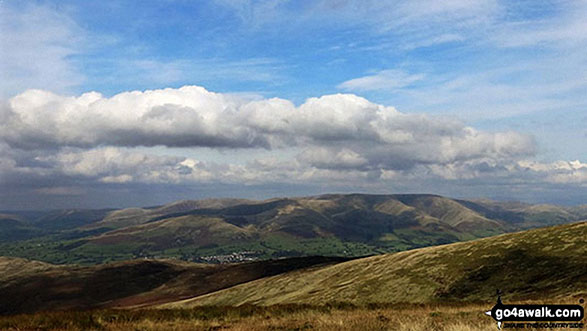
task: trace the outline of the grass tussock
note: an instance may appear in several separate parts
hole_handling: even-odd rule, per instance
[[[0,316],[0,330],[7,330],[230,330],[358,330],[441,331],[496,330],[496,322],[482,313],[491,306],[487,304],[448,305],[373,305],[357,306],[341,303],[334,303],[321,306],[299,305],[254,306],[248,305],[237,307],[204,306],[191,309],[144,310],[100,310],[78,311],[48,312],[26,315]]]

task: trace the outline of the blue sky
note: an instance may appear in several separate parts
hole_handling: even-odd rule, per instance
[[[530,153],[521,152],[504,160],[503,149],[498,152],[483,147],[479,152],[450,151],[450,155],[469,155],[465,162],[489,162],[494,169],[509,169],[507,174],[496,175],[507,183],[521,175],[512,169],[524,162],[534,162],[529,171],[537,172],[520,187],[502,189],[505,197],[530,201],[551,201],[566,189],[573,192],[568,203],[578,203],[586,189],[587,121],[587,1],[500,1],[496,0],[404,1],[354,1],[350,0],[274,1],[219,0],[215,1],[5,1],[0,1],[2,34],[0,97],[6,102],[5,114],[18,113],[14,100],[33,97],[24,92],[33,88],[64,97],[80,97],[84,92],[97,91],[105,101],[125,92],[199,86],[227,97],[239,99],[237,109],[252,101],[285,100],[300,108],[309,98],[340,94],[357,96],[416,118],[423,115],[432,122],[454,121],[489,136],[495,149],[501,133],[510,132],[533,141]],[[9,134],[0,135],[6,164],[12,164],[5,174],[34,172],[31,159],[48,158],[48,153],[85,153],[102,148],[118,148],[122,153],[187,158],[227,167],[231,164],[252,164],[262,159],[297,160],[305,170],[293,183],[283,179],[250,183],[243,178],[226,180],[227,171],[190,181],[194,185],[232,185],[239,188],[258,186],[250,194],[263,198],[266,186],[274,194],[358,190],[387,192],[418,191],[431,186],[441,188],[439,194],[499,197],[501,191],[485,183],[495,181],[479,173],[451,175],[464,159],[405,158],[392,143],[378,152],[391,155],[389,159],[364,154],[358,140],[326,143],[298,128],[287,128],[288,134],[304,141],[289,145],[273,136],[262,146],[209,145],[186,133],[183,144],[162,135],[149,144],[93,139],[83,146],[65,138],[69,121],[61,122],[39,142],[14,127],[28,128],[29,123],[14,123]],[[119,193],[125,185],[153,184],[125,173],[73,175],[53,164],[47,166],[55,171],[42,177],[62,188],[22,186],[23,195],[32,192],[51,195],[62,205],[75,194],[82,202],[86,191],[98,192],[95,181],[117,176]],[[416,176],[419,171],[439,175],[415,187],[396,179],[379,186],[362,179],[389,171],[409,171],[397,165],[399,160],[410,159],[412,172],[401,175]],[[327,166],[315,158],[320,153],[348,161],[351,156],[365,161],[351,170],[361,172],[351,187],[336,186],[336,178],[353,167]],[[320,175],[323,183],[316,187],[309,174],[328,169],[338,174]],[[172,191],[178,182],[160,179],[157,183]],[[195,104],[187,99],[176,104],[199,112]],[[66,100],[50,105],[67,113]],[[414,126],[410,134],[435,131]],[[93,137],[101,137],[105,125],[94,129]],[[189,113],[167,111],[167,116],[184,116]],[[460,128],[451,141],[456,141],[467,129]],[[256,130],[260,124],[255,122],[245,130]],[[201,129],[222,132],[216,127],[206,126]],[[556,163],[579,161],[570,167]],[[509,140],[509,148],[523,143]],[[5,182],[5,187],[15,188],[18,184]],[[559,178],[564,170],[569,177]],[[275,167],[274,174],[285,170]]]

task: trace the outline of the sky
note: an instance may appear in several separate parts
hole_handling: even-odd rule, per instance
[[[215,197],[263,198],[352,192],[375,193],[432,193],[458,198],[479,198],[573,205],[587,202],[587,1],[511,1],[489,0],[404,1],[338,0],[258,1],[234,0],[184,1],[30,1],[0,0],[0,210],[152,206],[176,200]]]

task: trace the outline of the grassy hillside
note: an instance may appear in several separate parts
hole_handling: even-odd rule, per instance
[[[254,330],[272,331],[277,330],[337,330],[344,331],[357,330],[368,331],[372,330],[423,331],[493,331],[497,330],[495,321],[482,313],[492,305],[439,305],[372,305],[365,307],[357,307],[349,305],[334,305],[322,306],[300,305],[217,307],[198,307],[191,309],[175,309],[159,310],[151,309],[129,310],[104,310],[49,312],[36,313],[32,315],[0,316],[0,330],[118,330],[122,331],[133,330],[174,330],[178,331],[209,330],[249,331]],[[570,330],[567,328],[547,330]]]
[[[340,301],[358,304],[373,303],[394,303],[405,302],[412,303],[462,301],[493,301],[496,289],[502,290],[506,300],[522,300],[585,297],[587,292],[587,247],[584,242],[587,237],[587,222],[571,224],[497,236],[473,241],[420,249],[359,259],[318,269],[298,271],[258,280],[206,295],[166,305],[164,307],[188,307],[202,305],[238,305],[247,304],[266,305],[291,303],[320,304]]]
[[[127,242],[134,242],[140,244],[149,245],[157,249],[163,249],[182,245],[197,244],[203,246],[214,244],[226,244],[234,241],[245,240],[251,236],[251,231],[223,221],[222,219],[202,216],[189,215],[174,218],[170,218],[135,226],[132,226],[108,232],[91,238],[88,242],[96,244],[117,244]]]
[[[20,240],[24,240],[32,238],[44,234],[43,230],[37,228],[26,223],[22,221],[17,217],[13,215],[0,214],[0,242],[12,242]]]
[[[141,260],[121,262],[90,267],[55,265],[23,259],[0,257],[0,314],[27,313],[46,310],[59,310],[116,307],[136,307],[167,302],[211,292],[260,278],[299,269],[322,265],[322,266],[348,260],[340,258],[308,257],[222,265],[198,264],[167,260]]]

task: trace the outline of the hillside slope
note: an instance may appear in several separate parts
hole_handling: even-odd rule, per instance
[[[22,221],[17,217],[13,215],[0,214],[0,242],[9,242],[27,239],[37,236],[44,232],[40,229],[36,228]]]
[[[211,292],[260,278],[294,270],[315,266],[331,264],[349,260],[342,258],[307,257],[222,265],[198,264],[167,260],[137,260],[87,267],[68,265],[57,266],[45,263],[16,258],[0,257],[0,314],[30,313],[38,311],[118,307],[136,307],[164,303]]]
[[[584,297],[587,293],[587,246],[584,241],[587,236],[587,222],[551,227],[504,235],[467,242],[420,249],[359,259],[314,270],[304,270],[262,279],[198,297],[166,305],[163,307],[188,307],[198,305],[231,305],[254,304],[265,305],[291,303],[320,304],[337,301],[343,301],[357,304],[374,303],[469,301],[493,301],[496,289],[504,291],[504,298],[521,300]]]

